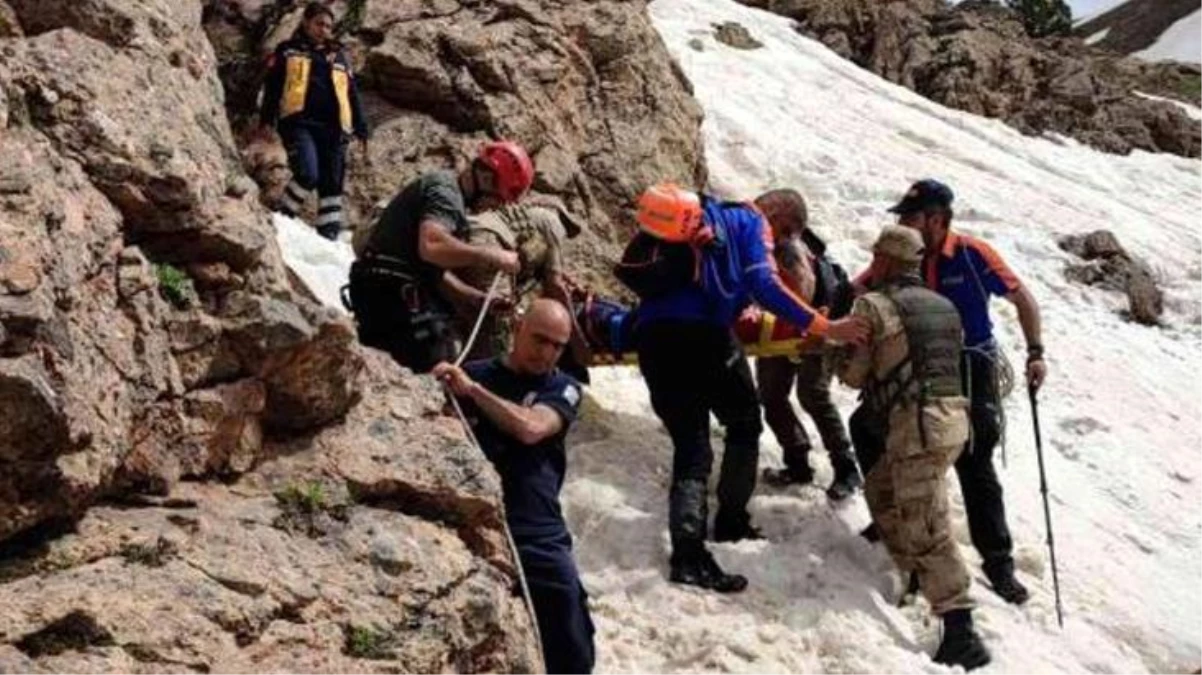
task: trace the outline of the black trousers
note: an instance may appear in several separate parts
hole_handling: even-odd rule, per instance
[[[1002,488],[993,463],[993,454],[1000,437],[1001,423],[996,377],[996,366],[991,356],[975,352],[965,352],[963,364],[964,389],[971,402],[970,415],[973,435],[955,465],[961,486],[972,542],[982,557],[987,575],[1013,570],[1012,539],[1006,520]]]
[[[515,539],[534,607],[543,646],[543,655],[548,673],[591,673],[595,662],[594,629],[587,603],[587,594],[581,583],[572,554],[570,536],[566,534],[547,540]]]
[[[360,342],[364,345],[386,351],[400,364],[417,373],[428,373],[439,361],[453,361],[459,352],[450,309],[435,292],[409,274],[402,263],[365,258],[352,264],[348,288],[350,307],[355,317]]]
[[[648,387],[653,409],[668,431],[674,447],[673,470],[669,517],[673,549],[701,544],[707,536],[707,486],[713,460],[709,420],[712,412],[726,429],[725,447],[718,489],[718,519],[733,526],[750,522],[746,508],[755,488],[761,427],[758,399],[750,367],[739,343],[728,329],[699,322],[661,321],[640,326],[636,335],[640,370]]]
[[[756,363],[757,383],[766,421],[782,448],[784,462],[788,470],[796,474],[809,474],[808,454],[812,445],[801,421],[796,414],[789,399],[795,384],[798,402],[815,423],[835,470],[855,470],[855,461],[850,452],[851,445],[841,414],[832,399],[830,390],[832,374],[824,354],[809,354],[795,361],[787,357],[759,358]]]

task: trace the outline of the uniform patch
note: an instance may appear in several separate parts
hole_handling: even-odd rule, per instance
[[[580,393],[578,387],[575,385],[570,384],[565,386],[562,395],[567,402],[574,407],[577,406],[580,400]]]

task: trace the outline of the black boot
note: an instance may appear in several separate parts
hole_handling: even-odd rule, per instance
[[[735,542],[743,540],[759,540],[764,538],[760,530],[750,524],[750,516],[745,512],[733,515],[720,510],[715,518],[713,530],[713,541],[721,543],[726,542]]]
[[[857,489],[863,485],[863,481],[855,462],[851,457],[832,457],[832,463],[836,473],[833,481],[826,491],[828,498],[833,501],[841,501],[853,495]]]
[[[761,474],[761,478],[764,483],[772,487],[783,488],[793,485],[806,485],[812,483],[814,478],[813,470],[807,465],[802,470],[765,468]]]
[[[325,238],[332,241],[337,241],[341,230],[340,226],[335,223],[328,223],[318,227],[317,230],[320,235]]]
[[[973,629],[971,611],[966,609],[958,609],[943,614],[944,630],[943,639],[933,659],[937,663],[952,666],[958,665],[969,671],[987,664],[991,661],[990,653]]]
[[[994,592],[1008,603],[1022,606],[1029,598],[1029,590],[1015,577],[1013,562],[1010,557],[994,561],[986,561],[983,567]]]
[[[748,584],[746,577],[735,574],[726,574],[718,565],[708,550],[699,542],[683,542],[675,546],[670,562],[671,567],[670,582],[695,586],[721,593],[737,593],[745,590]]]

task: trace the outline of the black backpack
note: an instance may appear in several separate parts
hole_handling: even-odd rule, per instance
[[[808,228],[801,233],[802,240],[814,255],[815,289],[812,305],[816,307],[827,307],[829,310],[828,319],[837,319],[847,316],[850,312],[854,299],[854,291],[848,275],[844,269],[826,255],[826,244]]]
[[[639,230],[627,245],[620,260],[614,267],[614,273],[618,280],[643,300],[655,298],[696,282],[698,278],[701,262],[701,251],[693,244],[667,242]]]

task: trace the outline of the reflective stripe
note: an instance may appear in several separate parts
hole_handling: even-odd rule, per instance
[[[316,225],[319,226],[330,224],[341,224],[342,220],[342,214],[340,210],[335,212],[321,214],[316,221]]]
[[[321,197],[319,201],[319,207],[323,208],[330,207],[335,207],[342,208],[342,197],[340,196],[331,196]]]

